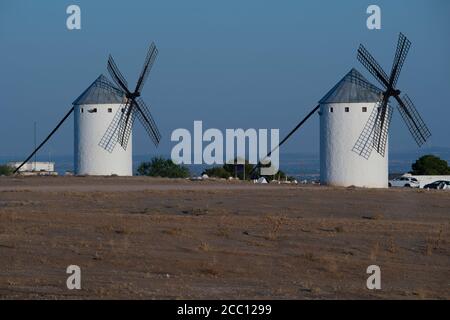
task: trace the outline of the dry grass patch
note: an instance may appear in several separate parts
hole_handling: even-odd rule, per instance
[[[194,208],[183,210],[181,212],[186,215],[199,216],[205,215],[209,213],[209,211],[208,207],[204,208]]]
[[[199,246],[198,249],[205,252],[211,251],[211,246],[206,242],[202,241]]]
[[[220,271],[215,268],[211,267],[202,267],[204,268],[200,268],[199,271],[200,273],[206,275],[216,277],[219,275],[220,275]]]
[[[427,237],[425,241],[426,245],[425,246],[425,250],[424,254],[428,256],[432,256],[433,252],[442,248],[444,247],[445,241],[443,233],[444,233],[443,228],[441,225],[437,232],[437,235],[433,235],[429,237]]]
[[[388,241],[387,244],[387,251],[388,251],[393,254],[397,253],[399,249],[399,248],[396,243],[393,237],[391,236]]]
[[[371,261],[375,261],[377,258],[379,254],[380,248],[380,246],[378,242],[375,242],[370,251],[369,258]]]
[[[280,230],[286,218],[282,216],[267,216],[265,220],[265,222],[268,227],[268,232],[265,238],[266,240],[270,240],[273,241],[278,239]]]
[[[306,260],[312,262],[317,262],[318,260],[318,258],[314,255],[315,254],[311,252],[307,252],[302,254],[301,253],[301,257]]]
[[[381,220],[385,217],[384,216],[382,213],[378,213],[373,215],[368,216],[364,216],[362,217],[363,219],[372,220]]]
[[[173,236],[179,236],[183,234],[183,229],[179,228],[170,228],[172,229],[167,229],[162,231],[162,233]]]

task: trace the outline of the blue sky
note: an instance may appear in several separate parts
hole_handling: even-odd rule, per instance
[[[142,96],[150,106],[163,135],[163,142],[156,150],[140,127],[136,125],[134,149],[135,154],[168,154],[174,144],[170,140],[170,133],[177,128],[192,128],[194,120],[203,120],[203,128],[280,128],[280,136],[286,134],[317,102],[333,85],[354,66],[371,81],[375,81],[356,60],[356,50],[361,41],[389,73],[399,32],[403,31],[413,44],[398,83],[399,88],[412,98],[433,134],[428,146],[450,147],[448,124],[450,105],[447,97],[450,83],[450,44],[448,37],[450,26],[450,1],[443,0],[425,1],[272,1],[251,0],[71,1],[1,1],[0,5],[0,94],[0,134],[3,138],[0,147],[0,157],[21,157],[31,151],[33,144],[33,122],[38,121],[38,138],[43,138],[69,109],[73,100],[101,73],[106,73],[107,55],[111,53],[130,84],[134,85],[150,42],[155,40],[160,52]],[[319,152],[319,120],[317,115],[285,145],[282,152]],[[42,154],[68,155],[73,152],[73,118],[71,118],[43,150]],[[410,150],[416,147],[397,111],[391,132],[391,150]],[[69,32],[66,27],[66,7],[71,4],[80,5],[82,12],[82,30]],[[369,31],[366,26],[366,8],[371,4],[378,4],[382,11],[382,30]]]

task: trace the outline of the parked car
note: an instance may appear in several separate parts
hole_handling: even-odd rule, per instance
[[[424,186],[424,189],[450,189],[450,181],[440,180],[439,180],[432,183],[428,184]]]
[[[420,187],[420,183],[419,182],[416,178],[410,177],[400,177],[388,181],[390,182],[388,183],[389,187],[407,187],[418,188]]]

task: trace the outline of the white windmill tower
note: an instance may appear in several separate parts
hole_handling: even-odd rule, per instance
[[[104,75],[100,75],[73,103],[74,107],[74,167],[76,175],[109,175],[132,176],[132,135],[130,132],[129,144],[127,148],[113,148],[110,153],[98,145],[104,135],[117,112],[121,112],[125,104],[125,96],[120,90],[111,90],[115,87]]]
[[[378,153],[371,153],[367,159],[352,151],[355,143],[358,139],[374,109],[378,108],[378,102],[383,92],[368,82],[355,68],[348,73],[320,100],[320,179],[322,184],[341,186],[348,186],[353,185],[363,187],[387,187],[388,179],[388,152],[383,156]]]
[[[135,118],[139,120],[156,146],[160,142],[161,135],[151,114],[148,107],[140,97],[142,89],[157,55],[158,51],[153,42],[149,48],[140,77],[134,90],[130,91],[127,83],[110,55],[108,62],[108,70],[117,87],[112,84],[104,75],[100,75],[73,103],[72,107],[46,138],[14,172],[18,172],[21,167],[30,160],[37,151],[43,146],[74,111],[74,161],[75,175],[111,175],[128,176],[132,175],[132,129]]]

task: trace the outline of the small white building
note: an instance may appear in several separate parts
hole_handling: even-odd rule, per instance
[[[104,75],[100,75],[73,103],[74,107],[74,170],[76,175],[98,175],[105,176],[109,175],[128,176],[132,176],[132,133],[130,137],[126,151],[118,143],[110,153],[99,145],[99,144],[114,117],[117,112],[123,111],[125,97],[114,91],[108,88],[115,87]]]
[[[19,169],[19,173],[24,174],[38,174],[36,173],[45,174],[49,174],[53,175],[56,174],[55,169],[55,163],[53,162],[38,162],[31,161],[26,163]],[[10,162],[6,164],[15,169],[16,169],[23,163],[21,162]]]
[[[352,69],[349,73],[340,80],[320,101],[320,162],[321,184],[346,187],[351,186],[377,188],[383,188],[388,187],[388,146],[387,144],[384,158],[373,149],[368,160],[352,150],[372,112],[380,98],[382,91],[367,81],[356,69]]]

